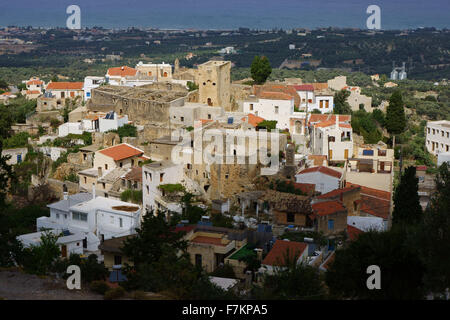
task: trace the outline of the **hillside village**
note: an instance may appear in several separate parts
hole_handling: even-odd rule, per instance
[[[160,215],[178,231],[182,232],[190,262],[210,274],[229,266],[236,277],[211,276],[209,280],[226,291],[242,292],[254,285],[264,286],[264,276],[276,274],[289,257],[314,268],[321,274],[326,273],[339,250],[366,232],[390,230],[393,223],[395,185],[399,184],[402,162],[395,159],[395,149],[380,138],[369,143],[361,131],[354,132],[354,113],[376,109],[386,113],[390,101],[384,100],[375,108],[371,97],[360,87],[348,84],[346,76],[338,76],[325,82],[304,82],[300,77],[254,84],[231,80],[231,61],[211,60],[192,68],[181,67],[178,59],[173,63],[140,63],[109,68],[103,76],[86,76],[83,82],[50,81],[46,83],[37,77],[22,80],[26,88],[19,93],[28,100],[37,99],[35,111],[27,115],[25,123],[15,123],[11,125],[12,136],[23,137],[25,144],[19,147],[3,147],[2,156],[9,156],[7,163],[17,169],[22,180],[21,191],[7,196],[10,201],[20,201],[20,197],[39,203],[45,202],[50,214],[36,217],[35,231],[18,235],[17,239],[26,248],[40,244],[48,233],[56,235],[61,257],[69,259],[74,254],[85,258],[94,253],[108,270],[107,280],[112,285],[127,280],[126,270],[133,261],[122,248],[129,239],[138,238],[146,216]],[[439,164],[450,160],[450,121],[442,120],[427,122],[425,146]],[[424,210],[430,205],[435,188],[434,175],[426,165],[417,165],[414,172],[419,182],[420,207]],[[38,159],[33,169],[19,166],[31,159]],[[348,109],[341,111],[342,103],[335,100],[343,97]],[[16,98],[9,93],[3,94],[5,101]],[[384,87],[396,86],[395,82],[385,82]],[[375,83],[380,75],[372,75]]]

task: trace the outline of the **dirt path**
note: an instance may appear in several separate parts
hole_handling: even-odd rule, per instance
[[[81,290],[71,290],[67,289],[65,280],[48,277],[42,278],[35,275],[31,275],[19,272],[20,271],[0,271],[0,299],[15,300],[99,300],[103,299],[103,296],[90,292],[87,288],[82,285]]]

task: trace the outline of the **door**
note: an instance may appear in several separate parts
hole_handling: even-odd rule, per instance
[[[383,171],[385,170],[385,163],[384,162],[380,162],[380,170]]]
[[[64,258],[68,257],[67,256],[67,247],[66,245],[62,245],[61,248],[61,256]]]
[[[333,159],[332,158],[332,151],[330,148],[329,153],[329,160]]]
[[[348,149],[345,149],[344,152],[344,158],[347,159],[348,159]]]

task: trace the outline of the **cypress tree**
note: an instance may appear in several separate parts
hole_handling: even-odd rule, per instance
[[[418,190],[418,179],[416,176],[416,167],[411,166],[407,167],[401,177],[400,183],[395,190],[394,197],[393,224],[407,224],[411,225],[420,222],[422,215],[422,210],[419,199]]]

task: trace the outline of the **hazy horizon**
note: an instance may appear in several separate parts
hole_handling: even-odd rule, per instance
[[[148,0],[129,0],[124,4],[124,0],[42,0],[38,2],[31,0],[22,0],[18,2],[8,2],[2,5],[0,13],[0,26],[61,27],[65,27],[68,16],[65,9],[70,5],[75,4],[81,7],[81,28],[97,26],[107,28],[150,27],[162,29],[234,29],[245,27],[253,29],[294,28],[308,28],[333,27],[366,29],[367,11],[368,5],[375,4],[381,7],[381,26],[382,30],[397,29],[415,29],[421,27],[433,27],[441,29],[450,27],[450,0],[430,0],[426,2],[422,0],[323,0],[319,1],[315,0],[229,0],[225,2],[217,0],[166,0],[162,1]]]

